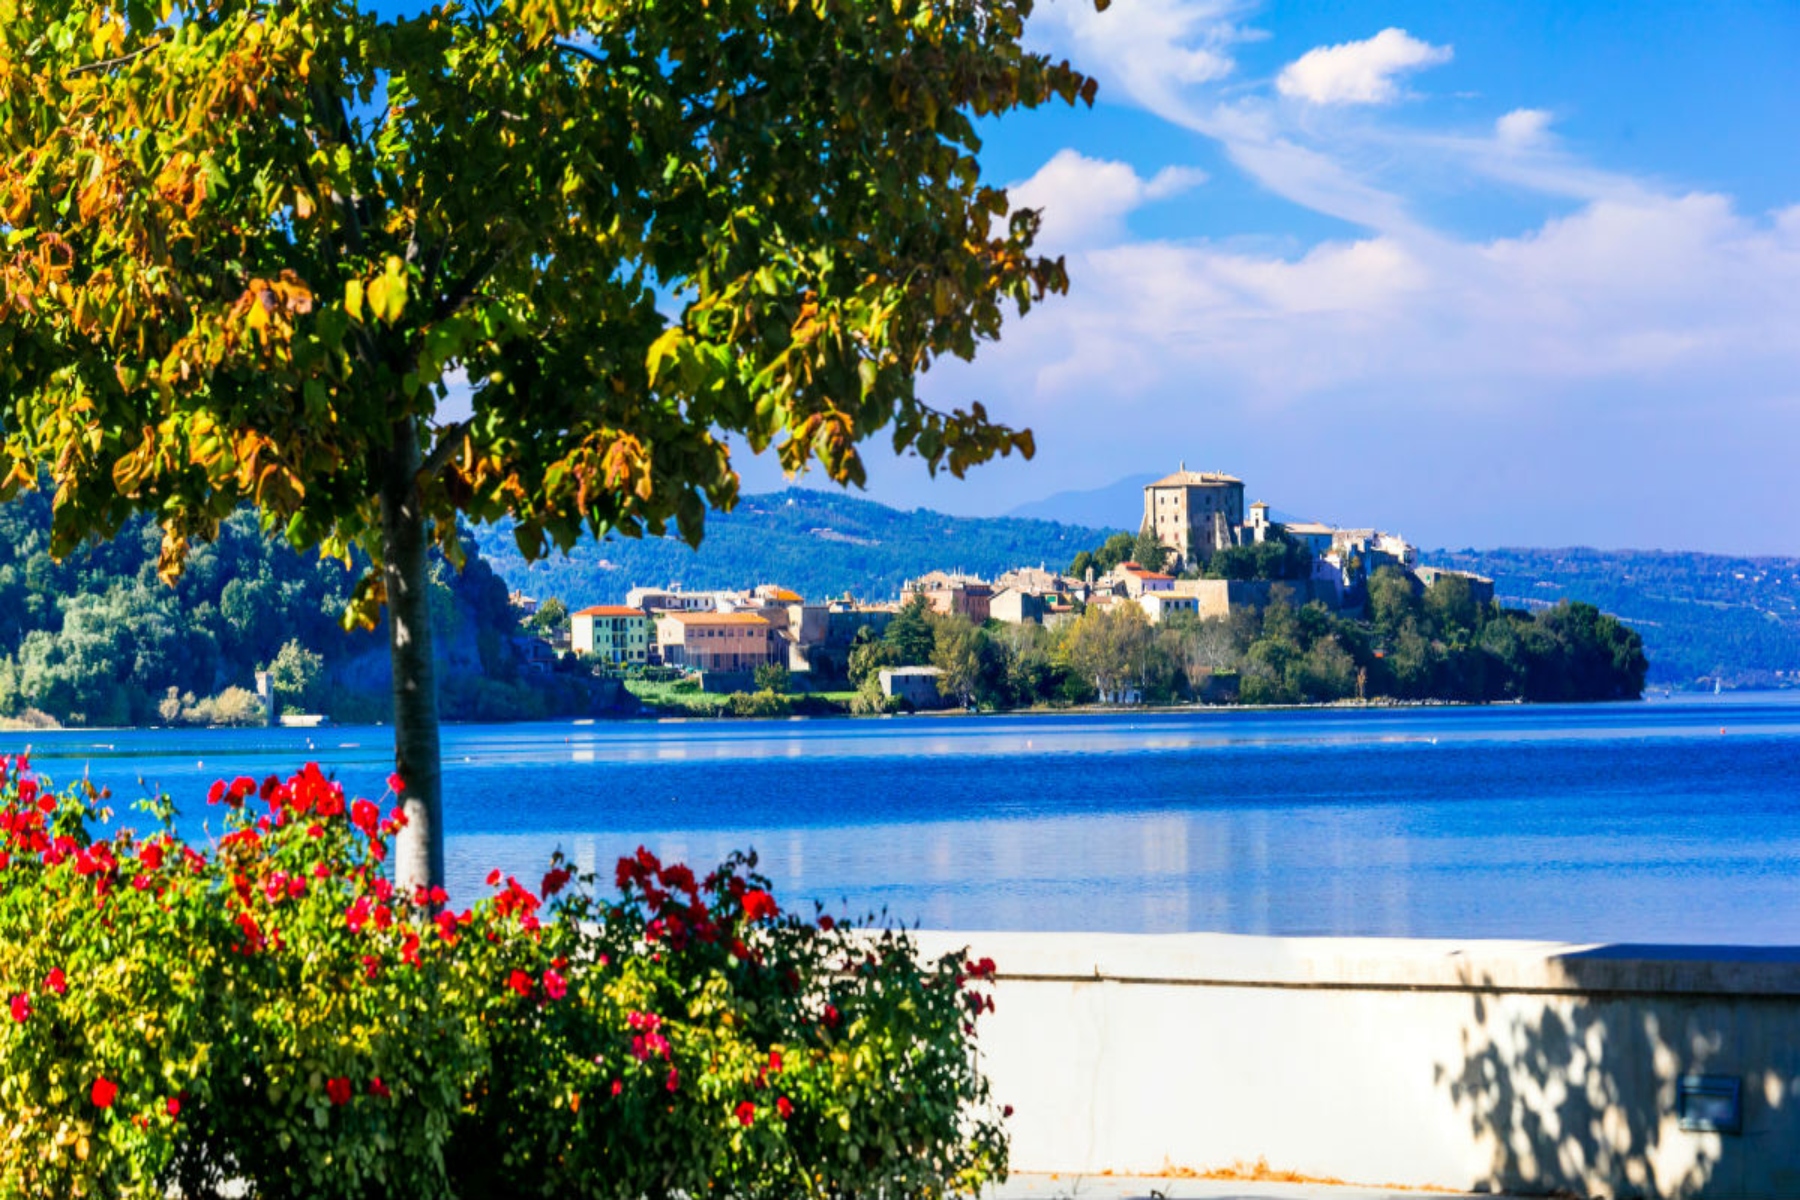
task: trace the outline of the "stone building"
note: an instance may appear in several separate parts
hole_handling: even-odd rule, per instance
[[[785,661],[785,644],[770,621],[756,613],[666,612],[655,618],[659,657],[662,664],[706,672],[747,672],[763,664]]]
[[[1192,568],[1208,560],[1213,552],[1235,544],[1245,520],[1244,484],[1240,479],[1223,473],[1190,472],[1183,465],[1179,471],[1145,486],[1143,527],[1153,530],[1161,543],[1175,552],[1181,563]]]

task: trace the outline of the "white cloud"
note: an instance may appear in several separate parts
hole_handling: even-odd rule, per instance
[[[1125,217],[1144,204],[1170,198],[1203,183],[1206,173],[1194,168],[1167,167],[1145,180],[1127,163],[1086,157],[1071,149],[1060,150],[1031,178],[1008,189],[1015,209],[1032,208],[1042,210],[1039,244],[1054,253],[1115,242],[1125,234]]]
[[[1275,82],[1280,94],[1321,105],[1390,103],[1401,95],[1395,76],[1450,61],[1453,52],[1450,46],[1433,46],[1397,28],[1388,28],[1368,40],[1315,48],[1284,68]]]
[[[1027,407],[1057,408],[1061,397],[1134,392],[1144,398],[1190,394],[1205,378],[1210,401],[1299,412],[1349,393],[1381,394],[1385,404],[1416,412],[1459,412],[1557,394],[1597,381],[1661,393],[1695,388],[1716,396],[1749,395],[1758,380],[1800,379],[1800,343],[1790,333],[1800,322],[1800,220],[1791,209],[1764,222],[1741,215],[1724,196],[1697,194],[1636,203],[1599,202],[1521,236],[1477,242],[1413,241],[1387,235],[1324,243],[1297,257],[1281,257],[1209,243],[1135,243],[1093,250],[1071,260],[1072,293],[1020,325],[994,363],[1008,380],[1030,381],[1018,399]],[[1175,404],[1160,435],[1181,438],[1183,424],[1203,425],[1205,406]]]
[[[1544,109],[1520,108],[1503,115],[1495,122],[1495,136],[1502,145],[1519,148],[1537,146],[1545,141],[1553,118],[1551,113]]]

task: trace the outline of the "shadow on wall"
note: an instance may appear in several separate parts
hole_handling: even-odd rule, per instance
[[[1534,992],[1514,990],[1489,975],[1468,972],[1473,1013],[1463,1032],[1463,1062],[1439,1065],[1436,1076],[1492,1161],[1482,1182],[1486,1189],[1524,1194],[1630,1197],[1800,1197],[1800,1117],[1795,1066],[1800,1047],[1792,997],[1715,990],[1684,992],[1644,981],[1637,991],[1628,975],[1675,966],[1665,948],[1614,946],[1554,959],[1552,984]],[[1742,1131],[1735,1134],[1682,1128],[1676,1105],[1680,1077],[1705,1074],[1741,1079]]]

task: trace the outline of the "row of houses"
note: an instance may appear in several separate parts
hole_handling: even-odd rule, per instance
[[[1287,582],[1298,603],[1317,599],[1339,610],[1361,607],[1369,577],[1386,565],[1408,573],[1422,587],[1443,574],[1463,574],[1478,601],[1492,599],[1491,579],[1419,566],[1417,550],[1402,537],[1373,528],[1342,528],[1309,521],[1276,522],[1267,503],[1245,505],[1243,480],[1223,473],[1190,471],[1182,469],[1145,487],[1143,529],[1154,531],[1171,556],[1171,570],[1152,571],[1132,561],[1078,579],[1043,566],[1015,568],[991,580],[961,571],[932,571],[904,583],[899,603],[864,604],[849,598],[812,603],[789,589],[767,584],[744,590],[685,591],[678,585],[632,588],[621,605],[595,605],[572,613],[568,647],[578,655],[617,665],[662,665],[729,676],[743,675],[766,663],[780,663],[795,671],[840,676],[860,630],[879,637],[902,605],[921,599],[934,611],[984,621],[1056,625],[1092,608],[1134,602],[1155,623],[1180,612],[1204,619],[1267,605],[1273,585],[1266,581],[1182,578],[1228,547],[1254,546],[1281,536],[1299,543],[1311,559],[1308,577]]]

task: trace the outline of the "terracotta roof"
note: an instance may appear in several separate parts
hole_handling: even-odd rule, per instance
[[[772,624],[765,618],[757,614],[751,613],[681,612],[667,612],[660,615],[663,619],[676,621],[684,625],[727,625],[768,627]]]
[[[1148,488],[1194,486],[1242,485],[1243,480],[1227,474],[1189,471],[1179,471],[1147,485]]]
[[[771,598],[777,601],[785,603],[797,603],[802,602],[802,597],[797,593],[789,589],[778,587],[770,589]]]
[[[577,611],[571,616],[602,617],[624,617],[631,616],[642,617],[646,615],[642,610],[626,606],[616,605],[595,605]]]

